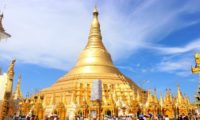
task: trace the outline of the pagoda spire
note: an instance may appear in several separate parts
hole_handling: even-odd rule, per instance
[[[157,103],[158,103],[157,93],[156,92],[156,87],[154,90],[154,102]]]
[[[172,93],[170,88],[169,90],[169,101],[172,102],[173,98]]]
[[[86,48],[96,47],[105,49],[105,48],[102,42],[102,37],[101,33],[100,26],[98,18],[99,13],[96,6],[95,7],[93,11],[93,19],[91,24],[89,36],[88,38],[89,40],[87,45]]]
[[[160,100],[159,102],[162,110],[163,107],[163,100],[162,91],[160,94]]]
[[[18,100],[23,99],[23,96],[21,90],[21,86],[20,88],[21,85],[21,81],[22,77],[23,76],[19,75],[17,84],[16,89],[13,95],[13,99],[15,100],[20,99]]]
[[[180,86],[178,84],[177,88],[178,86],[177,91],[177,100],[180,104],[182,101],[183,97],[182,93],[180,89]]]
[[[154,100],[152,93],[152,90],[149,90],[148,98],[149,102],[153,102]]]
[[[14,72],[14,68],[16,60],[14,60],[16,59],[12,60],[12,62],[11,62],[7,71],[8,80],[7,83],[6,90],[6,94],[10,94],[9,95],[7,95],[11,97],[13,84]]]
[[[98,18],[99,13],[96,7],[95,7],[93,11],[93,18],[91,23],[89,35],[87,44],[85,48],[81,53],[77,61],[76,65],[68,74],[68,75],[88,73],[96,74],[97,73],[110,73],[121,74],[117,68],[113,65],[112,59],[109,53],[106,49],[103,43],[102,38],[100,27],[100,24]]]

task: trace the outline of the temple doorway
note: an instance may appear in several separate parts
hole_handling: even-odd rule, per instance
[[[78,114],[79,117],[82,117],[83,115],[82,111],[79,111]]]
[[[111,111],[109,110],[108,109],[105,113],[106,116],[111,116]]]

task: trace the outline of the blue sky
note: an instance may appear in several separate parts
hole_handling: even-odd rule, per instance
[[[166,88],[171,88],[173,93],[176,94],[177,84],[181,85],[181,90],[185,93],[192,99],[198,85],[197,75],[192,75],[190,69],[194,62],[193,57],[194,51],[200,51],[200,0],[169,0],[165,1],[157,0],[116,0],[90,1],[84,2],[80,0],[75,1],[71,0],[66,1],[62,0],[16,0],[15,2],[11,0],[0,0],[0,6],[4,13],[4,26],[7,32],[13,36],[7,40],[0,43],[0,64],[5,72],[11,59],[16,58],[17,60],[16,68],[15,85],[17,80],[17,75],[22,74],[22,84],[21,86],[24,96],[29,92],[34,93],[35,89],[41,89],[50,86],[60,77],[70,70],[75,63],[78,56],[86,44],[89,31],[90,23],[92,19],[92,13],[95,3],[98,5],[100,23],[103,37],[103,41],[108,50],[111,54],[115,65],[126,75],[131,78],[139,85],[146,89],[152,89],[157,88],[158,94],[165,91]]]

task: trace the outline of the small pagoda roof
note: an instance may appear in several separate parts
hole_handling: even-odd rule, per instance
[[[5,31],[2,24],[3,14],[1,14],[0,17],[0,40],[3,39],[5,39],[11,37],[11,35],[5,32]]]
[[[196,98],[200,98],[200,95],[199,94],[195,94],[194,97]]]
[[[200,105],[200,101],[195,101],[194,104],[199,105]]]

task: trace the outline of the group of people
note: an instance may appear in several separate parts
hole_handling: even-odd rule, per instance
[[[151,114],[145,115],[141,114],[136,117],[132,116],[124,116],[114,117],[116,116],[112,117],[107,116],[103,119],[106,120],[200,120],[198,117],[199,116],[195,113],[196,114],[191,115],[193,114],[183,115],[185,114],[180,115],[176,118],[171,119],[167,116],[169,115],[157,115],[155,116]]]
[[[14,115],[12,120],[39,120],[39,117],[36,115],[32,114],[26,115],[28,116],[23,115],[19,115],[15,114]],[[45,118],[45,120],[59,120],[58,116],[55,114],[48,117],[47,115]],[[10,120],[12,119],[7,119]]]
[[[57,114],[53,114],[55,115],[51,115],[50,117],[46,116],[45,119],[46,120],[59,120],[59,116],[58,118]]]
[[[130,115],[126,116],[106,116],[105,115],[104,120],[169,120],[169,118],[166,114],[165,116],[159,115],[154,116],[151,114],[145,115],[141,114],[136,117]],[[26,116],[24,115],[20,115],[14,114],[13,118],[7,119],[5,120],[39,120],[38,116],[33,114],[30,114]],[[198,117],[199,116],[195,113],[196,114],[191,115],[193,114],[184,115],[184,114],[178,116],[178,118],[174,118],[173,120],[200,120]],[[58,114],[54,114],[50,116],[46,116],[45,119],[46,120],[59,120],[58,116],[56,115]],[[81,117],[76,116],[75,119],[76,120],[89,120],[89,119]],[[90,119],[93,120],[98,120],[96,119]],[[67,118],[66,120],[68,120]]]
[[[38,116],[36,115],[30,114],[26,116],[24,115],[18,115],[15,113],[13,117],[13,120],[39,120]]]

